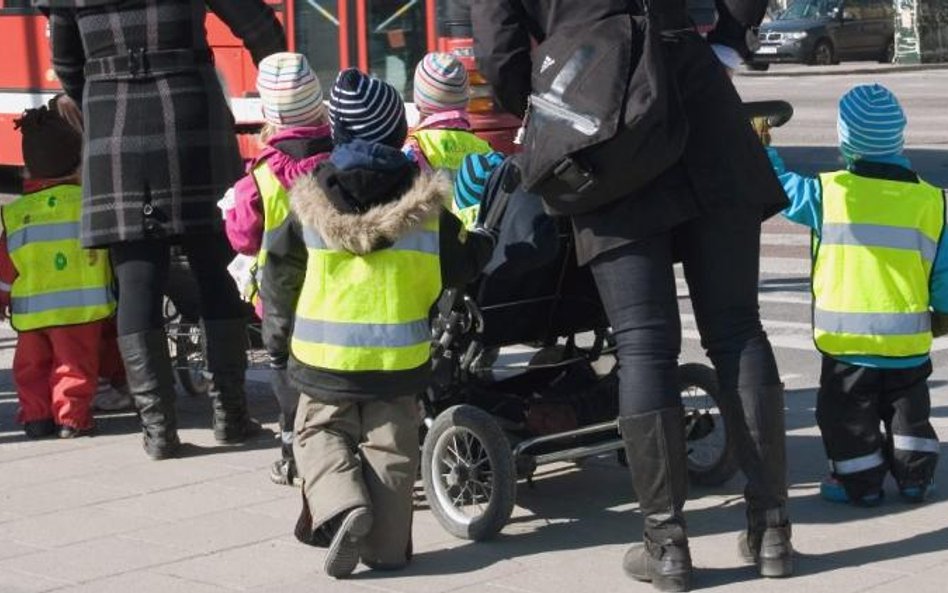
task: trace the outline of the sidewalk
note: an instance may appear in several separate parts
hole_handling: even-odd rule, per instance
[[[244,591],[281,593],[454,592],[500,593],[651,592],[651,587],[626,580],[619,565],[626,546],[640,537],[641,525],[626,472],[611,456],[543,470],[533,488],[521,483],[515,518],[496,541],[477,544],[455,540],[440,528],[419,497],[414,530],[416,559],[410,570],[388,576],[359,571],[348,581],[334,581],[321,574],[323,552],[297,544],[291,534],[299,506],[299,491],[269,484],[267,468],[279,453],[273,434],[240,447],[214,446],[207,400],[180,396],[182,439],[190,445],[186,458],[163,462],[149,462],[141,451],[136,419],[130,413],[99,417],[100,436],[72,441],[25,442],[12,421],[16,406],[9,370],[15,339],[7,329],[0,332],[0,592],[137,593],[217,593]],[[761,593],[793,591],[845,593],[875,589],[919,593],[942,593],[948,580],[948,507],[944,494],[933,504],[911,508],[891,497],[881,509],[867,510],[823,504],[815,494],[826,464],[813,418],[814,377],[791,381],[787,399],[794,541],[799,551],[798,578],[764,582],[738,561],[735,542],[744,519],[739,480],[713,491],[693,489],[687,510],[697,575],[695,589]],[[943,441],[948,439],[948,371],[936,373],[933,417]],[[263,383],[251,387],[252,412],[274,430],[277,410]],[[948,462],[942,462],[938,477],[943,489],[948,486]]]
[[[767,71],[753,71],[746,68],[741,68],[735,73],[739,76],[758,77],[778,77],[782,76],[791,77],[832,75],[873,74],[887,74],[905,72],[919,72],[923,71],[948,69],[948,63],[902,64],[879,63],[872,61],[865,62],[843,62],[837,65],[825,66],[810,66],[802,64],[772,64]]]

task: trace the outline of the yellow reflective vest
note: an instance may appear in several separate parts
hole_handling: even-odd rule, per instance
[[[251,173],[263,205],[264,223],[264,231],[261,243],[261,248],[257,256],[257,266],[260,271],[265,266],[268,252],[277,231],[286,223],[290,210],[288,193],[266,162],[262,162]]]
[[[319,369],[341,372],[406,371],[426,365],[430,358],[430,337],[429,312],[442,291],[438,218],[435,217],[386,248],[362,256],[331,248],[314,228],[304,227],[304,238],[308,253],[306,275],[298,303],[291,345],[292,355],[300,362]]]
[[[20,332],[53,327],[83,324],[109,318],[115,310],[112,274],[106,250],[84,249],[80,245],[81,187],[74,185],[59,185],[20,197],[2,208],[2,217],[7,236],[7,249],[18,274],[11,287],[11,325]]]
[[[859,355],[893,357],[908,357],[928,354],[932,341],[929,305],[929,282],[945,220],[944,194],[941,190],[923,182],[914,183],[864,177],[843,171],[821,175],[823,220],[819,234],[813,235],[813,323],[815,344],[820,351],[831,356]]]
[[[480,154],[484,155],[493,152],[490,144],[478,137],[474,133],[462,130],[438,129],[426,129],[415,132],[411,135],[417,142],[432,168],[438,170],[446,170],[453,176],[460,168],[465,157],[470,154]],[[466,228],[472,229],[475,225],[479,210],[479,204],[462,209],[458,209],[453,199],[449,207],[452,212],[459,217]]]

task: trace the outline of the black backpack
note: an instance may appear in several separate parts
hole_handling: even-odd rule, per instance
[[[646,6],[645,15],[618,14],[590,24],[564,28],[540,44],[533,52],[532,92],[524,122],[523,153],[519,159],[522,181],[527,190],[542,196],[548,212],[565,215],[586,213],[640,189],[679,160],[687,142],[688,128],[675,82],[667,71],[660,32]]]

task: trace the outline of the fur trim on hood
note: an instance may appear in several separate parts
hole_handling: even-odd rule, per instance
[[[316,229],[331,249],[342,250],[358,255],[365,255],[389,245],[432,218],[440,215],[440,209],[454,197],[450,181],[446,176],[421,174],[417,176],[409,190],[397,200],[374,206],[363,213],[344,213],[335,208],[314,176],[309,174],[300,178],[290,191],[291,208],[303,225]]]

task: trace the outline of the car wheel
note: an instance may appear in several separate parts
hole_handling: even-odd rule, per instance
[[[894,61],[895,53],[895,47],[894,38],[889,38],[887,42],[879,59],[879,63],[891,63]]]
[[[824,39],[817,42],[811,55],[810,62],[811,65],[825,66],[837,63],[835,57],[833,45],[829,40]]]
[[[746,65],[747,69],[751,71],[758,71],[762,72],[764,71],[768,71],[770,67],[770,63],[758,62],[748,62]]]

